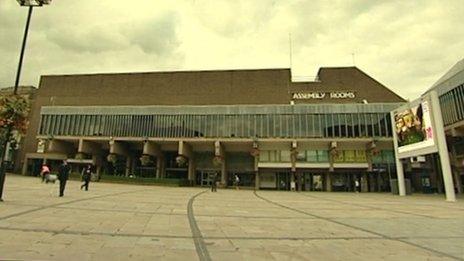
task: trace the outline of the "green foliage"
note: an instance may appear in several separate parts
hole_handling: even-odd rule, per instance
[[[28,123],[27,116],[30,108],[27,99],[21,96],[17,95],[6,95],[4,96],[0,96],[0,143],[3,144],[8,141],[9,141],[12,147],[15,149],[19,136],[26,133]]]

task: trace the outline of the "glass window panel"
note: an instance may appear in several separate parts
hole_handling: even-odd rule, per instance
[[[347,137],[354,137],[354,129],[353,118],[352,120],[353,115],[351,114],[346,114],[346,118],[347,132]]]
[[[340,131],[341,129],[340,114],[332,114],[333,125],[332,125],[334,129],[333,134],[334,132],[334,137],[341,137],[341,133]]]
[[[382,157],[384,162],[387,163],[393,163],[395,162],[395,158],[394,151],[392,150],[383,150],[382,152],[381,150]]]
[[[270,161],[269,151],[261,151],[259,156],[259,160],[263,162],[267,162]]]
[[[343,162],[345,161],[344,152],[343,150],[339,151],[338,150],[338,154],[334,157],[334,162],[339,163]]]
[[[364,150],[357,150],[356,153],[356,162],[367,162],[366,151]]]
[[[276,162],[277,160],[276,155],[276,151],[269,151],[269,161],[272,162]]]
[[[318,157],[318,162],[329,162],[329,152],[326,150],[319,150],[317,151]]]
[[[284,151],[280,151],[280,161],[283,162],[290,162],[291,160],[291,152],[286,150],[282,150]]]
[[[302,162],[306,161],[306,151],[298,151],[296,158],[297,163],[298,162]]]
[[[318,151],[314,150],[307,150],[306,153],[306,161],[309,162],[317,162],[318,160]]]
[[[356,155],[355,150],[345,150],[344,152],[344,156],[345,162],[355,162],[356,160]]]

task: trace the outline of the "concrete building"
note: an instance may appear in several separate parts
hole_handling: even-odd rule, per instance
[[[289,189],[293,182],[299,190],[353,191],[355,180],[360,182],[362,191],[389,191],[389,180],[395,177],[395,172],[391,125],[389,112],[406,101],[355,66],[335,68],[320,68],[315,81],[292,82],[290,69],[231,70],[217,71],[193,71],[42,76],[34,105],[30,127],[22,151],[22,170],[24,174],[35,174],[43,160],[53,165],[66,158],[74,165],[85,163],[94,164],[98,173],[105,175],[134,175],[140,177],[186,179],[193,185],[208,185],[213,172],[219,174],[222,186],[231,185],[235,175],[240,176],[240,185],[264,189]]]
[[[458,193],[463,193],[464,169],[464,59],[457,63],[438,80],[429,90],[436,90],[439,96],[445,131],[447,138],[447,142],[455,186]]]

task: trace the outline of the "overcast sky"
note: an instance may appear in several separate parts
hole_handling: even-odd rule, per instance
[[[267,68],[290,68],[290,34],[292,45],[292,75],[300,79],[313,79],[319,67],[356,66],[405,98],[414,99],[428,88],[455,63],[464,58],[464,0],[419,0],[415,1],[353,0],[274,0],[165,0],[53,0],[51,5],[34,9],[22,74],[21,84],[38,86],[40,75],[109,72],[122,72],[184,70]],[[27,8],[20,7],[15,0],[0,0],[0,87],[13,86],[27,13]]]

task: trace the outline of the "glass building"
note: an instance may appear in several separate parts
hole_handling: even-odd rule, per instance
[[[390,179],[395,178],[395,172],[391,125],[389,112],[406,101],[356,67],[320,68],[316,80],[307,82],[294,82],[288,69],[172,72],[43,76],[33,108],[31,126],[22,149],[23,173],[34,174],[41,163],[57,164],[59,160],[66,159],[77,168],[82,164],[92,164],[100,176],[126,176],[157,180],[179,180],[191,185],[202,186],[209,185],[213,176],[218,175],[222,186],[231,186],[238,176],[239,185],[259,189],[345,191],[353,191],[357,180],[362,191],[389,191]]]

